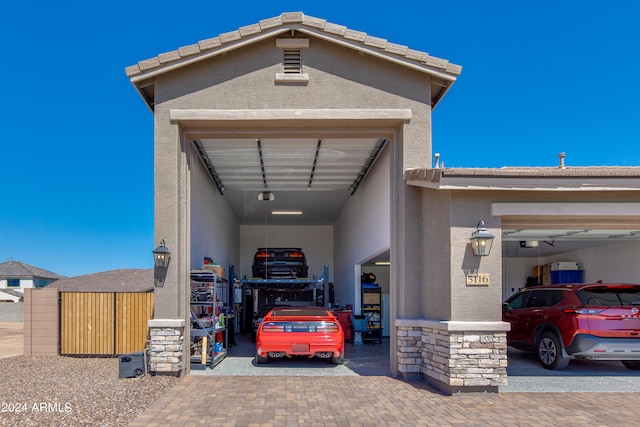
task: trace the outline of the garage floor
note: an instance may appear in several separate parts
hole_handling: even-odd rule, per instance
[[[534,354],[514,349],[509,346],[508,351],[508,385],[500,387],[500,392],[640,392],[640,371],[633,371],[626,368],[618,361],[600,361],[572,360],[567,368],[563,370],[547,370],[541,367]]]
[[[343,365],[334,365],[325,360],[317,359],[297,358],[289,359],[285,358],[272,360],[269,364],[257,365],[254,360],[255,352],[255,344],[251,342],[249,334],[237,334],[236,339],[237,345],[230,348],[227,357],[212,369],[208,368],[204,369],[202,365],[191,364],[191,375],[246,376],[342,376],[389,376],[389,343],[388,338],[383,338],[382,343],[367,343],[360,345],[345,343],[345,361]]]
[[[231,376],[390,376],[389,363],[389,338],[384,338],[382,344],[368,343],[361,345],[345,344],[345,365],[333,365],[323,360],[302,358],[298,359],[279,359],[265,365],[256,365],[254,360],[255,344],[250,342],[250,335],[236,335],[237,344],[230,349],[227,357],[213,369],[203,369],[202,365],[192,364],[192,375]],[[640,392],[640,371],[630,371],[617,361],[607,361],[601,362],[577,360],[572,361],[567,369],[560,371],[545,370],[539,364],[533,354],[509,348],[508,385],[500,387],[500,392]]]

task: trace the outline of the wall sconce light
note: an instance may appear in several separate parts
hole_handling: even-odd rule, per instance
[[[485,225],[483,221],[478,222],[476,231],[473,232],[470,239],[473,252],[475,256],[488,256],[490,253],[494,237],[485,227]]]
[[[164,240],[161,240],[160,245],[153,250],[154,262],[154,282],[155,286],[159,287],[163,287],[166,277],[169,263],[170,259],[170,251],[166,248]]]
[[[169,263],[170,257],[170,251],[166,248],[164,240],[161,240],[160,245],[153,250],[154,260],[154,266],[157,268],[167,268]]]

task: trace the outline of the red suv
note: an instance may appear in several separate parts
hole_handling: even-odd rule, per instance
[[[640,285],[622,284],[598,284],[570,284],[535,286],[523,289],[506,300],[503,305],[503,321],[510,323],[511,329],[507,334],[508,345],[518,349],[535,351],[542,366],[547,369],[564,369],[572,358],[606,360],[619,360],[629,369],[640,370]]]

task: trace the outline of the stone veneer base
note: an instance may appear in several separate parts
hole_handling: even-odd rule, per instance
[[[447,394],[475,392],[497,392],[500,385],[507,385],[507,354],[506,335],[509,325],[503,322],[463,322],[420,319],[398,319],[396,323],[397,335],[397,355],[398,371],[403,378],[410,379],[423,378]]]
[[[148,323],[150,334],[149,363],[149,371],[154,375],[165,375],[180,376],[183,370],[184,344],[184,331],[185,319],[150,319]]]

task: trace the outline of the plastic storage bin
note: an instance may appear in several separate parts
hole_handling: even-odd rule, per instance
[[[551,271],[564,270],[579,270],[579,267],[577,262],[568,262],[564,261],[566,262],[557,262],[551,263],[551,267],[550,269]]]
[[[551,284],[581,283],[583,282],[583,270],[558,270],[550,272],[551,278]]]

